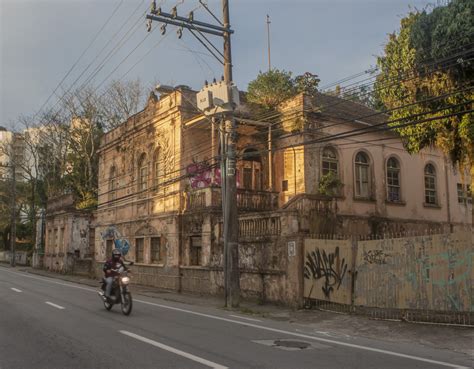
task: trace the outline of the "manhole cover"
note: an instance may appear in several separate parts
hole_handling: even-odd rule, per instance
[[[251,342],[261,344],[267,346],[276,348],[287,351],[296,351],[316,349],[325,349],[330,347],[316,342],[308,342],[296,340],[288,339],[274,339],[272,340],[255,340]]]
[[[301,341],[285,340],[275,340],[274,343],[275,346],[282,347],[298,349],[305,349],[311,346],[311,344],[306,342]]]

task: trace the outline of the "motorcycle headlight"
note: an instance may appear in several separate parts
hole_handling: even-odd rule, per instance
[[[123,284],[128,284],[130,282],[130,278],[128,277],[122,277],[121,280]]]

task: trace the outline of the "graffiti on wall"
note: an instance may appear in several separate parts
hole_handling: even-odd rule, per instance
[[[126,255],[130,249],[130,244],[128,240],[122,236],[118,230],[115,226],[110,226],[103,231],[105,232],[101,232],[101,237],[104,242],[107,239],[112,239],[114,243],[115,248],[121,251],[122,255]],[[103,251],[105,252],[105,245]]]
[[[307,253],[304,271],[304,277],[307,279],[319,280],[324,278],[324,283],[322,287],[322,290],[326,298],[330,298],[331,293],[334,291],[334,288],[339,289],[347,270],[347,265],[345,258],[341,258],[339,252],[339,247],[336,247],[334,252],[326,253],[325,249],[321,251],[319,248],[314,251]]]
[[[210,164],[204,163],[193,163],[188,165],[186,169],[188,175],[191,188],[195,189],[208,187],[212,184],[220,185],[221,183],[220,168],[211,168]],[[214,184],[213,181],[213,175],[214,177]]]
[[[387,263],[387,259],[391,256],[390,255],[385,253],[383,250],[375,249],[374,250],[370,250],[366,252],[364,252],[363,258],[366,263],[371,264],[377,264],[381,265]]]
[[[470,284],[472,269],[472,260],[473,254],[471,250],[459,250],[447,249],[446,251],[434,253],[430,255],[426,255],[424,250],[412,261],[415,267],[405,273],[405,280],[410,283],[411,288],[423,291],[420,295],[430,286],[432,291],[437,292],[437,298],[432,300],[438,304],[437,309],[441,309],[446,308],[453,311],[473,310],[472,303],[470,307],[465,298],[471,295],[469,286]],[[441,244],[447,245],[449,243],[445,241]],[[441,301],[444,301],[444,305],[439,305]]]
[[[200,163],[193,163],[187,166],[186,171],[188,175],[189,182],[192,189],[204,188],[209,187],[213,185],[217,186],[221,186],[221,171],[219,167],[214,168],[206,162]],[[237,169],[236,174],[237,187],[241,188],[241,183],[239,173]]]
[[[357,254],[356,266],[357,270],[357,277],[354,287],[354,303],[359,306],[368,306],[380,308],[415,309],[450,312],[459,312],[474,311],[474,306],[472,302],[472,234],[468,231],[459,231],[454,233],[413,236],[389,239],[358,241],[358,249],[364,251]],[[383,256],[382,251],[387,255]]]

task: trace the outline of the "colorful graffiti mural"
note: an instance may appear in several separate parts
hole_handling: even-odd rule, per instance
[[[221,186],[221,172],[220,168],[212,168],[208,163],[204,162],[205,163],[193,163],[187,166],[186,171],[188,175],[190,185],[192,189],[206,188],[212,186]],[[237,187],[241,187],[241,183],[239,173],[237,169]]]
[[[130,249],[130,245],[129,241],[120,234],[116,227],[112,226],[107,228],[104,232],[101,232],[101,237],[104,241],[107,239],[113,239],[114,245],[115,248],[121,251],[122,255],[126,256]]]

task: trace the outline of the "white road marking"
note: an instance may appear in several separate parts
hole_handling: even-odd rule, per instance
[[[16,292],[21,293],[22,291],[22,290],[15,288],[11,287],[11,291],[12,290]]]
[[[123,334],[154,346],[167,351],[194,361],[207,366],[214,369],[229,369],[227,367],[199,357],[172,347],[147,338],[127,331],[121,330],[119,332]]]
[[[133,301],[159,307],[166,309],[183,312],[189,314],[205,317],[212,319],[224,321],[240,325],[249,326],[258,329],[304,338],[319,341],[352,348],[384,354],[392,356],[400,357],[433,364],[444,366],[456,369],[468,369],[470,368],[455,364],[433,360],[421,357],[399,353],[387,350],[380,349],[359,345],[327,339],[299,333],[287,331],[283,330],[240,321],[238,321],[222,317],[188,310],[141,300],[136,299]]]
[[[69,283],[63,283],[55,281],[53,281],[49,278],[43,278],[26,274],[25,273],[13,272],[7,270],[3,270],[1,266],[0,269],[8,273],[22,276],[26,278],[29,278],[38,280],[50,283],[78,289],[94,292],[96,293],[98,289],[89,288],[73,285]]]
[[[241,316],[237,315],[235,315],[229,314],[229,316],[242,319],[250,321],[261,322],[263,321],[261,320],[255,319]]]
[[[259,329],[284,334],[324,342],[331,343],[337,345],[354,348],[367,351],[375,352],[398,357],[401,357],[414,360],[448,367],[456,369],[468,369],[470,368],[459,365],[440,361],[437,361],[421,357],[403,354],[387,350],[385,350],[359,345],[322,338],[300,333],[292,332],[244,322],[213,315],[196,312],[184,309],[161,304],[154,303],[142,300],[135,300],[133,301],[136,302],[185,313],[228,322],[241,325],[248,326]],[[24,277],[36,279],[46,282],[89,291],[97,293],[97,289],[88,288],[52,281],[46,278],[42,278],[26,275],[24,273],[12,272],[0,267],[0,270],[4,270],[6,273],[16,274]]]
[[[48,301],[45,302],[45,303],[58,309],[64,309],[66,308],[61,306]]]

